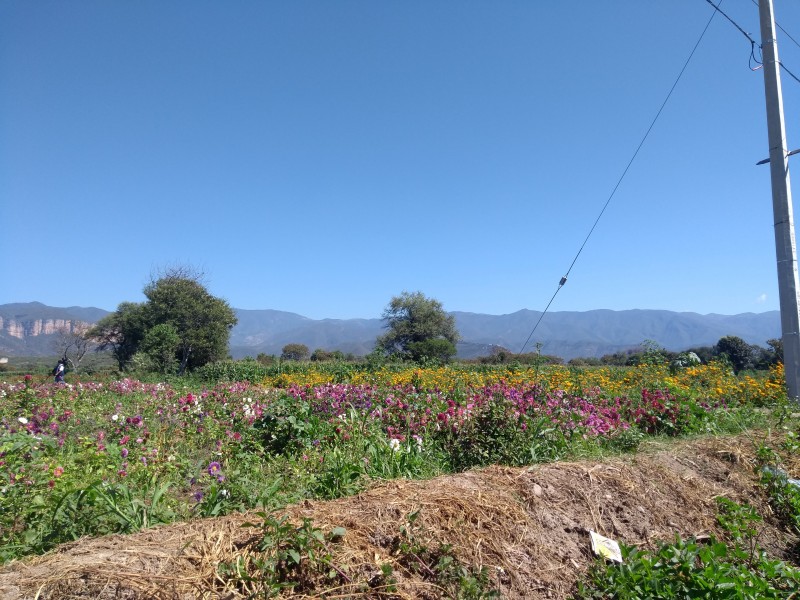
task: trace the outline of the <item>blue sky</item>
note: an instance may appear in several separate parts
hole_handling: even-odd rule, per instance
[[[62,2],[10,0],[0,4],[0,303],[37,301],[56,306],[96,306],[112,311],[121,301],[139,301],[150,274],[170,265],[189,264],[205,272],[208,289],[237,308],[286,310],[314,318],[378,317],[393,295],[418,290],[441,301],[446,309],[495,314],[544,309],[678,74],[713,10],[705,0],[525,1],[115,1]],[[748,69],[749,42],[718,14],[633,166],[617,192],[550,310],[655,309],[730,314],[778,309],[769,169],[754,164],[768,155],[762,72]],[[799,147],[800,84],[783,75],[788,147]],[[725,0],[723,9],[758,40],[758,10],[751,0]],[[777,21],[800,41],[800,5],[776,0]],[[782,33],[778,36],[782,63],[800,75],[800,47]]]

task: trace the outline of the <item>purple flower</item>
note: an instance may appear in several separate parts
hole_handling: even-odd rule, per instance
[[[210,475],[214,476],[221,472],[221,465],[220,463],[216,461],[212,461],[207,467],[207,471]]]

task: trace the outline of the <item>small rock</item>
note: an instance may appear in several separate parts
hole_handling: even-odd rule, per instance
[[[533,487],[533,494],[538,497],[541,497],[543,492],[542,487],[538,484],[534,484]]]

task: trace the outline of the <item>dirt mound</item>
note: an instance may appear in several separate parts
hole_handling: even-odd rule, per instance
[[[381,564],[393,565],[397,598],[439,597],[436,589],[413,569],[408,569],[397,559],[396,542],[410,515],[418,510],[414,536],[432,548],[442,543],[451,545],[453,554],[462,564],[487,568],[492,583],[506,598],[566,598],[591,561],[588,529],[631,545],[651,546],[657,541],[680,536],[720,535],[715,521],[717,496],[755,505],[761,514],[770,514],[756,485],[754,473],[754,443],[748,436],[697,440],[661,448],[653,446],[635,455],[598,462],[555,463],[524,468],[493,467],[426,481],[392,481],[377,486],[357,496],[328,502],[305,502],[282,511],[295,524],[309,517],[315,526],[326,532],[336,527],[347,528],[343,540],[329,545],[343,582],[334,589],[317,591],[320,598],[378,597],[368,584],[381,574]],[[219,564],[251,551],[255,529],[241,526],[255,516],[239,514],[155,528],[130,535],[81,540],[41,557],[9,564],[0,570],[0,597],[7,599],[129,598],[138,599],[241,598],[217,576]],[[767,520],[759,542],[774,556],[782,558],[795,541]]]

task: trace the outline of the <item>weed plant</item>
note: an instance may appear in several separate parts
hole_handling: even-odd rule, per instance
[[[741,600],[786,599],[796,597],[800,587],[800,570],[781,561],[772,560],[757,546],[758,524],[762,519],[753,508],[720,498],[718,521],[729,537],[728,543],[711,538],[702,542],[692,538],[685,540],[678,537],[672,542],[662,544],[654,551],[638,549],[621,544],[623,562],[608,564],[597,561],[593,566],[586,581],[579,582],[575,599],[612,598],[621,600],[674,599],[696,598]]]

